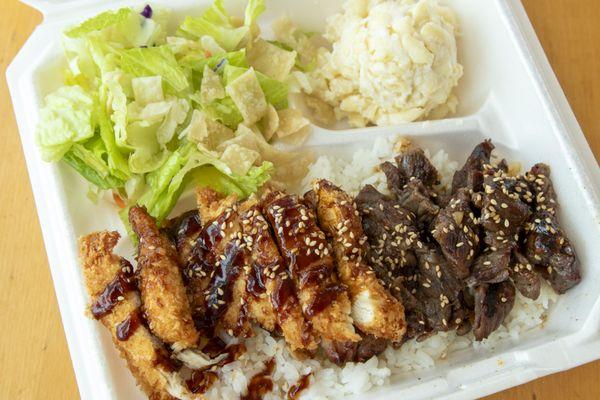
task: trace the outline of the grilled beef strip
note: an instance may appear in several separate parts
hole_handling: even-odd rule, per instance
[[[557,208],[558,204],[552,182],[550,178],[550,168],[544,164],[536,164],[526,176],[531,185],[535,200],[535,209],[527,226],[527,233],[525,254],[531,263],[536,266],[543,276],[550,284],[557,293],[561,294],[576,285],[581,281],[580,265],[573,246],[559,225],[557,214]]]
[[[433,223],[432,235],[438,243],[444,255],[447,259],[456,276],[461,279],[468,277],[470,273],[470,267],[474,260],[479,250],[479,229],[473,209],[471,207],[471,197],[468,191],[464,188],[458,190],[449,201],[445,208],[440,211]]]
[[[440,183],[439,173],[426,156],[423,150],[419,148],[411,148],[395,158],[398,169],[406,181],[406,183],[412,179],[420,180],[425,186],[430,188]]]
[[[426,318],[425,322],[429,330],[433,332],[456,329],[466,323],[467,312],[463,308],[462,295],[463,283],[456,275],[443,255],[439,247],[434,244],[425,244],[423,248],[415,250],[419,261],[418,288],[415,293],[422,311]]]
[[[462,283],[448,266],[438,246],[421,241],[414,214],[404,208],[396,201],[380,193],[374,187],[366,186],[356,198],[357,207],[362,216],[364,229],[372,249],[372,254],[369,259],[377,275],[397,298],[402,299],[405,309],[407,324],[407,338],[424,338],[437,331],[445,331],[454,328],[458,325],[462,326],[467,318],[467,313],[463,309],[461,298]]]
[[[481,209],[482,207],[480,222],[485,231],[485,242],[493,250],[505,246],[513,246],[518,240],[523,225],[531,215],[531,211],[526,201],[529,191],[528,185],[518,177],[510,177],[502,170],[487,165],[484,172],[484,182]]]
[[[513,264],[509,270],[511,280],[512,280],[515,286],[523,296],[534,300],[538,298],[541,290],[541,282],[540,275],[535,270],[527,258],[516,248],[513,252]]]
[[[427,227],[439,211],[439,207],[436,203],[438,195],[433,188],[434,185],[439,183],[439,174],[435,168],[426,157],[422,150],[418,149],[412,149],[401,155],[396,158],[396,165],[390,162],[383,163],[380,167],[386,176],[390,190],[395,194],[400,205],[415,214],[421,228]]]
[[[457,193],[459,189],[465,188],[469,190],[473,193],[482,191],[483,179],[483,170],[485,165],[490,163],[491,154],[494,148],[494,146],[490,140],[486,140],[475,147],[473,151],[462,168],[454,173],[451,192],[453,194]]]
[[[367,185],[358,195],[355,200],[358,210],[362,217],[362,223],[364,232],[368,238],[369,248],[367,259],[380,279],[384,280],[388,289],[393,293],[397,291],[392,283],[398,277],[408,278],[413,276],[416,271],[417,261],[412,249],[419,239],[419,233],[415,225],[415,216],[409,211],[400,206],[398,202],[378,192],[374,187]]]
[[[475,304],[475,317],[473,327],[473,332],[477,341],[480,341],[486,338],[500,326],[512,309],[514,305],[516,293],[513,285],[509,280],[504,282],[492,284],[482,284],[474,288]]]
[[[473,265],[471,275],[467,280],[467,284],[471,287],[485,283],[498,283],[509,280],[510,272],[512,247],[504,247],[494,251],[490,250],[479,256]]]

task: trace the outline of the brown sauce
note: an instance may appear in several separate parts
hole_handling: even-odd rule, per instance
[[[194,247],[193,246],[191,257],[186,267],[196,272],[203,271],[208,274],[213,271],[217,262],[217,254],[215,254],[214,250],[219,244],[223,238],[220,225],[225,222],[224,216],[220,216],[214,223],[210,223],[201,231]]]
[[[193,371],[190,379],[186,380],[186,386],[192,393],[199,394],[206,393],[218,378],[218,374],[215,370],[235,361],[245,353],[246,347],[242,344],[235,344],[223,349],[224,344],[219,338],[213,338],[203,347],[203,352],[214,358],[222,354],[227,354],[225,358],[216,364],[203,369]]]
[[[318,314],[324,310],[334,301],[335,301],[340,294],[346,291],[345,285],[335,284],[332,285],[327,287],[319,290],[313,301],[307,308],[305,312],[308,317],[312,317]]]
[[[191,378],[185,381],[187,387],[189,391],[195,394],[202,394],[207,392],[210,388],[218,379],[218,375],[216,372],[208,370],[193,371]]]
[[[108,314],[124,297],[127,293],[132,291],[137,290],[133,268],[127,260],[121,258],[121,269],[117,276],[110,282],[92,305],[91,311],[95,319],[99,319]]]
[[[308,373],[310,374],[303,375],[300,379],[295,385],[291,386],[287,394],[287,396],[288,400],[297,400],[301,393],[303,391],[308,388],[308,387],[310,383],[310,378],[312,375],[312,373]]]
[[[315,299],[306,310],[307,317],[311,317],[321,312],[329,306],[340,294],[346,290],[345,286],[337,284],[330,284],[324,287],[323,283],[327,281],[335,267],[330,253],[324,255],[324,249],[329,249],[325,236],[316,223],[314,216],[306,205],[302,203],[294,196],[286,196],[274,201],[267,209],[267,216],[275,231],[278,243],[289,266],[290,273],[297,279],[299,288],[316,287],[318,292]],[[273,301],[277,309],[277,304],[284,304],[276,291]],[[290,291],[284,292],[287,298],[290,294]],[[321,248],[318,253],[314,251]]]
[[[320,263],[322,264],[312,266],[311,268],[307,268],[302,271],[299,275],[299,279],[298,280],[300,289],[301,288],[309,287],[318,285],[327,277],[331,276],[331,266],[327,265]]]
[[[247,292],[253,296],[253,297],[258,298],[266,292],[265,283],[264,284],[265,278],[263,275],[261,266],[256,263],[253,263],[252,268],[248,276],[246,288]]]
[[[229,243],[225,249],[224,258],[220,262],[219,266],[215,268],[215,273],[210,285],[210,290],[207,301],[207,306],[213,320],[218,319],[226,309],[232,298],[233,292],[233,287],[235,282],[243,268],[245,259],[244,252],[233,243]]]
[[[202,352],[208,355],[209,357],[214,358],[225,352],[226,348],[226,343],[221,340],[221,339],[217,337],[213,337],[206,343],[202,349]]]
[[[292,276],[300,278],[310,270],[319,269],[319,273],[326,271],[325,277],[329,276],[334,267],[332,260],[329,256],[325,256],[322,250],[328,245],[323,233],[317,226],[316,222],[306,206],[299,202],[295,196],[287,196],[273,202],[267,209],[267,215],[276,233],[277,240],[288,265],[289,270]],[[314,251],[323,245],[318,254]],[[276,218],[276,215],[281,215],[281,218]],[[312,244],[307,246],[307,241]]]
[[[219,367],[223,367],[223,366],[233,362],[240,358],[246,351],[245,345],[240,343],[241,344],[237,344],[231,345],[225,349],[227,356],[216,365]]]
[[[178,370],[181,366],[181,365],[178,361],[174,360],[170,357],[170,353],[164,348],[157,349],[157,356],[153,363],[154,367],[160,367],[164,370],[170,372],[174,372]]]
[[[171,227],[167,231],[168,235],[176,245],[178,249],[182,247],[188,241],[192,238],[194,238],[202,231],[202,226],[199,214],[197,210],[193,210],[183,214],[174,221]]]
[[[233,287],[245,264],[245,252],[236,243],[232,241],[223,246],[223,231],[221,227],[229,222],[232,214],[228,212],[221,215],[214,221],[206,225],[199,235],[197,242],[192,251],[192,256],[186,268],[198,273],[202,271],[201,278],[197,276],[189,279],[197,279],[206,280],[203,284],[206,288],[205,310],[194,315],[195,326],[206,335],[211,336],[218,320],[225,311],[233,296]],[[193,274],[185,274],[190,276]]]
[[[271,359],[267,361],[263,370],[251,378],[247,388],[248,394],[241,396],[240,400],[261,400],[266,393],[270,392],[273,388],[273,383],[271,377],[275,364],[275,359]]]
[[[123,341],[127,341],[136,331],[144,322],[144,318],[138,309],[116,326],[116,335],[118,340]]]
[[[179,236],[184,236],[188,237],[192,235],[196,234],[201,231],[202,227],[200,217],[198,211],[194,210],[186,213],[182,216],[177,227],[177,232]]]
[[[275,289],[271,295],[271,301],[275,309],[279,315],[280,320],[284,320],[288,315],[288,311],[297,301],[295,290],[295,288],[291,279],[283,279],[279,278],[276,282],[276,286]]]

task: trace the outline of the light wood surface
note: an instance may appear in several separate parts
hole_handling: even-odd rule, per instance
[[[5,69],[37,24],[41,23],[41,16],[37,12],[14,0],[2,0],[0,15],[0,121],[1,125],[0,154],[0,279],[0,399],[75,399],[79,397],[52,284],[28,177],[4,76]],[[524,0],[525,6],[543,46],[597,159],[600,157],[600,24],[600,0]],[[550,376],[492,396],[490,400],[534,399],[600,399],[600,361],[570,371]]]

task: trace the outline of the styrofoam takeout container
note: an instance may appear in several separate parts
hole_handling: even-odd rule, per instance
[[[522,162],[524,169],[539,161],[549,162],[561,205],[560,220],[574,244],[583,268],[583,282],[555,303],[544,327],[522,335],[518,341],[507,341],[492,349],[470,350],[448,356],[433,369],[408,376],[368,395],[360,395],[362,399],[387,399],[472,398],[485,395],[600,358],[600,262],[595,253],[600,247],[600,170],[548,63],[519,0],[454,0],[450,3],[460,17],[462,32],[459,42],[459,54],[466,71],[458,92],[461,105],[456,116],[445,120],[413,123],[395,127],[355,129],[344,132],[331,132],[317,127],[307,145],[320,154],[348,155],[357,148],[367,146],[378,136],[401,134],[413,138],[416,143],[433,151],[444,148],[452,159],[462,162],[475,144],[491,137],[502,155]],[[103,10],[128,5],[143,5],[142,1],[68,0],[22,0],[42,11],[45,17],[8,70],[7,75],[67,339],[81,396],[85,399],[143,399],[103,327],[83,314],[88,301],[77,259],[77,237],[95,230],[122,229],[115,208],[107,201],[94,206],[86,197],[87,185],[76,174],[63,165],[42,163],[34,142],[34,134],[39,108],[44,95],[61,85],[61,71],[65,65],[60,46],[60,31]],[[322,30],[327,16],[339,10],[342,0],[267,0],[268,10],[262,21],[266,31],[274,18],[287,13],[305,29]],[[210,4],[209,0],[159,0],[152,2],[172,8],[177,16],[196,14]],[[231,0],[232,9],[242,10],[242,0]],[[122,253],[132,249],[121,248]]]

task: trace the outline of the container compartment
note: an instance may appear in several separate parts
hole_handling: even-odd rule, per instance
[[[362,399],[382,399],[404,397],[413,399],[477,397],[598,358],[600,353],[600,265],[593,249],[600,249],[600,171],[552,74],[518,0],[495,0],[483,3],[477,0],[453,0],[452,5],[460,17],[462,35],[459,39],[459,54],[466,71],[457,92],[461,104],[457,114],[445,120],[411,123],[398,126],[332,131],[316,127],[306,146],[316,153],[348,157],[355,149],[368,147],[377,136],[404,135],[420,146],[434,152],[443,148],[453,161],[463,162],[475,144],[486,138],[493,139],[499,156],[521,162],[525,170],[536,162],[549,162],[561,206],[560,219],[580,258],[584,278],[580,285],[559,298],[543,328],[530,331],[517,341],[506,340],[493,349],[461,350],[437,362],[434,369],[395,376],[392,385],[358,397]],[[144,399],[104,329],[84,315],[87,298],[77,258],[77,237],[95,230],[122,229],[116,207],[103,200],[97,205],[86,199],[87,184],[65,165],[53,165],[42,162],[33,140],[39,107],[45,95],[61,85],[61,71],[65,66],[60,47],[60,31],[105,9],[146,4],[138,1],[30,1],[46,13],[46,20],[34,33],[8,71],[9,82],[64,325],[82,398],[89,399],[123,398]],[[267,12],[262,20],[266,32],[274,19],[286,12],[305,29],[322,29],[326,17],[339,9],[341,0],[267,0]],[[178,17],[199,13],[210,1],[160,0],[151,3],[172,7]],[[117,251],[131,259],[133,248],[124,240]],[[244,0],[231,0],[228,5],[239,12]]]

